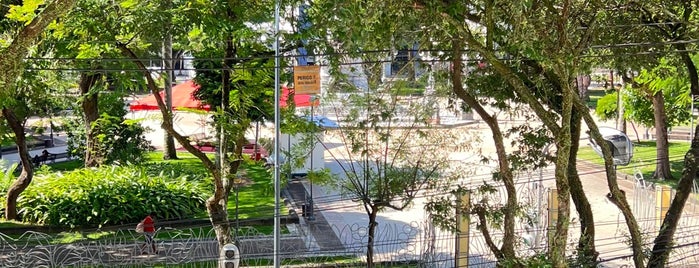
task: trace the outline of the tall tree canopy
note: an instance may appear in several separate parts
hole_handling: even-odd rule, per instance
[[[628,32],[619,32],[622,23],[609,22],[616,18],[630,15],[630,10],[643,5],[646,10],[652,8],[651,17],[660,25],[665,24],[661,10],[674,10],[685,21],[667,25],[672,29],[683,29],[689,19],[695,4],[685,1],[658,2],[650,1],[647,5],[632,1],[542,1],[524,2],[476,1],[422,1],[418,0],[374,1],[340,1],[328,0],[313,2],[314,25],[319,25],[317,40],[327,40],[328,32],[333,40],[322,47],[332,52],[348,53],[349,57],[382,50],[396,50],[407,39],[417,43],[419,48],[428,51],[436,51],[434,58],[451,61],[453,92],[478,112],[480,105],[499,99],[525,103],[543,125],[545,136],[553,145],[557,153],[548,160],[554,164],[557,193],[560,202],[554,238],[549,245],[549,259],[555,267],[567,267],[566,250],[568,227],[571,218],[569,213],[571,196],[583,223],[579,248],[586,261],[594,262],[597,255],[594,248],[594,220],[577,174],[576,157],[583,120],[598,144],[603,144],[607,183],[610,191],[609,198],[623,213],[630,235],[634,262],[637,267],[644,267],[646,262],[640,230],[626,198],[617,183],[610,150],[603,141],[589,110],[581,100],[575,82],[578,75],[587,73],[592,65],[600,61],[594,60],[606,47],[626,46],[641,50],[644,44],[628,43],[623,41]],[[475,78],[464,66],[465,61],[479,61],[484,63],[486,74],[493,75],[490,83],[478,88],[464,88],[463,82]],[[491,248],[501,261],[516,256],[513,249],[504,244],[501,249]],[[481,113],[489,124],[496,141],[502,137],[497,125],[497,118]],[[499,176],[507,175],[507,171],[514,164],[505,161],[509,156],[499,153]],[[505,215],[505,239],[514,235]],[[516,198],[515,192],[508,188],[508,198]],[[516,204],[508,202],[507,209],[516,210]],[[675,205],[680,209],[684,204],[678,200]],[[631,54],[626,59],[631,60],[638,55]],[[673,215],[672,220],[676,225],[677,215]],[[513,182],[503,179],[505,186]],[[685,33],[693,32],[687,27]]]

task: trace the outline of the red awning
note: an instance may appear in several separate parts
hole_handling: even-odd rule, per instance
[[[317,99],[312,103],[311,99],[313,95],[305,94],[294,94],[294,102],[297,107],[302,107],[319,106],[319,99]],[[284,86],[282,88],[282,92],[280,100],[280,107],[286,107],[288,99],[290,94],[294,92],[294,88],[290,89]]]
[[[192,94],[200,87],[191,80],[177,85],[172,88],[172,96],[173,110],[186,109],[197,109],[209,111],[211,106],[207,105],[203,105],[201,101],[196,99]],[[135,101],[134,101],[129,104],[131,111],[154,110],[159,110],[154,96],[150,95]],[[319,100],[316,99],[314,103],[311,102],[312,95],[304,94],[294,94],[294,100],[296,107],[302,107],[319,106]],[[282,92],[280,100],[280,107],[286,107],[288,98],[291,93],[293,93],[293,90],[286,87],[282,87]],[[164,91],[160,91],[160,95],[164,98]]]
[[[172,87],[172,104],[173,110],[188,109],[197,109],[209,111],[210,109],[209,105],[204,105],[201,101],[196,99],[193,95],[194,93],[200,86],[190,80]],[[154,95],[150,95],[135,101],[131,102],[129,106],[131,111],[152,110],[159,110]],[[160,91],[160,96],[164,99],[164,91]]]

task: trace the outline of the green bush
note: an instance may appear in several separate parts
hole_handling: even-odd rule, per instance
[[[617,115],[617,93],[613,92],[604,96],[597,101],[597,105],[595,111],[596,115],[601,119],[606,121],[607,120],[615,119]]]
[[[2,169],[0,166],[0,217],[5,219],[5,208],[7,192],[12,184],[16,179],[16,177],[13,171],[14,171],[19,164],[15,163],[10,165],[7,169]],[[0,165],[6,164],[1,161],[5,160],[0,160]]]
[[[156,212],[161,220],[172,220],[190,218],[203,212],[206,193],[198,181],[192,180],[183,172],[178,176],[153,175],[152,169],[138,166],[107,166],[102,168],[82,169],[64,173],[56,173],[42,172],[36,175],[34,182],[25,190],[18,200],[19,214],[23,221],[61,227],[97,227],[137,222],[151,211]]]
[[[149,151],[150,147],[150,142],[143,136],[150,130],[145,128],[139,124],[140,119],[126,119],[127,111],[123,108],[124,98],[123,94],[114,92],[106,93],[100,93],[99,104],[99,110],[102,112],[97,119],[93,122],[90,128],[95,138],[95,143],[96,147],[93,155],[99,164],[115,164],[126,165],[132,163],[141,163],[144,159],[145,153]],[[62,125],[66,128],[68,139],[68,150],[72,155],[84,160],[86,149],[87,151],[86,143],[87,137],[85,124],[84,120],[75,120],[72,118],[66,118]]]

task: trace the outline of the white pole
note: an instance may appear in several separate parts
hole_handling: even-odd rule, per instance
[[[280,172],[279,167],[280,123],[280,106],[279,108],[280,91],[279,82],[280,78],[279,45],[279,21],[280,5],[279,0],[275,0],[275,9],[274,13],[275,27],[274,33],[275,39],[274,45],[275,53],[275,83],[274,87],[275,91],[274,96],[274,122],[275,126],[274,143],[274,181],[275,199],[274,222],[274,240],[273,263],[275,268],[280,268],[280,262],[279,254],[280,246]]]
[[[315,221],[314,212],[313,186],[313,176],[315,176],[314,171],[313,162],[314,164],[314,152],[315,148],[316,138],[315,127],[312,135],[313,135],[311,151],[310,152],[310,168],[311,176],[309,176],[310,190],[310,198],[308,201],[308,221]],[[310,97],[311,105],[311,122],[316,125],[316,121],[314,119],[314,108],[317,97],[315,94]]]

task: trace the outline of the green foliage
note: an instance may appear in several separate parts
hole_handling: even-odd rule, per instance
[[[93,130],[96,134],[96,139],[98,143],[95,148],[104,154],[105,159],[102,160],[102,164],[106,164],[119,163],[123,164],[128,162],[137,163],[143,160],[145,152],[149,150],[150,145],[149,141],[145,139],[145,129],[139,124],[137,120],[124,120],[118,117],[102,114],[93,124]]]
[[[624,174],[631,176],[636,172],[641,172],[646,179],[652,178],[657,160],[656,141],[645,141],[643,142],[634,144],[633,158],[629,166],[623,167],[619,167],[617,171]],[[690,149],[690,144],[686,142],[669,142],[669,156],[672,178],[680,178],[684,167],[683,160],[685,153]],[[588,161],[600,165],[604,165],[603,159],[589,146],[579,148],[578,157],[579,161]],[[671,184],[676,181],[660,181],[658,182]]]
[[[625,113],[626,117],[645,126],[655,126],[655,119],[652,98],[656,93],[661,92],[664,98],[664,106],[667,117],[667,121],[665,127],[670,128],[688,122],[691,115],[689,109],[691,99],[690,95],[689,82],[683,69],[676,67],[670,60],[663,58],[658,65],[651,69],[642,69],[636,80],[641,88],[634,88],[624,97]]]
[[[184,170],[171,167],[169,173],[165,169],[157,175],[153,174],[158,166],[148,168],[136,166],[119,167],[115,166],[107,166],[99,168],[82,169],[64,173],[39,172],[33,182],[18,200],[19,213],[23,221],[54,226],[73,227],[89,227],[131,223],[139,221],[142,217],[152,211],[156,212],[162,219],[171,220],[188,218],[203,212],[205,196],[204,186],[192,181],[190,175],[184,175]],[[177,174],[182,176],[172,178],[168,176]]]
[[[83,120],[73,120],[66,118],[61,120],[61,124],[65,130],[68,138],[67,141],[67,151],[72,155],[77,157],[82,160],[84,160],[86,147],[86,130]]]
[[[605,120],[609,120],[616,119],[618,111],[617,98],[618,95],[616,91],[605,95],[597,101],[597,105],[595,109],[595,113],[600,119]]]
[[[2,211],[0,211],[0,215],[4,219],[5,212],[4,207],[6,203],[7,192],[11,185],[16,180],[16,176],[14,172],[18,165],[17,163],[11,165],[5,170],[0,169],[0,207],[3,207]],[[5,163],[0,163],[1,165]]]
[[[125,119],[126,112],[123,107],[124,100],[121,93],[112,92],[100,94],[99,108],[102,112],[99,118],[93,123],[92,127],[97,143],[96,147],[102,157],[99,161],[103,164],[108,164],[117,163],[121,164],[132,163],[138,163],[144,159],[144,153],[150,149],[150,143],[145,138],[146,129],[140,125],[138,120]],[[73,155],[81,159],[85,157],[86,143],[86,132],[83,120],[70,120],[66,119],[63,123],[66,129],[69,138],[68,143],[68,151]]]
[[[463,209],[463,207],[459,207],[459,202],[456,197],[461,196],[469,192],[470,191],[461,185],[457,185],[455,189],[447,190],[443,191],[449,194],[435,196],[430,198],[429,201],[425,205],[425,209],[429,214],[431,223],[432,222],[440,228],[455,233],[457,232],[457,222],[458,218],[453,216],[456,214],[456,208]]]
[[[499,262],[497,267],[512,268],[550,268],[554,266],[552,264],[545,254],[539,254],[531,256],[514,259],[507,259]]]
[[[22,5],[11,5],[8,13],[6,16],[8,19],[13,20],[20,22],[29,23],[36,15],[36,11],[39,6],[45,1],[39,0],[24,0]]]

